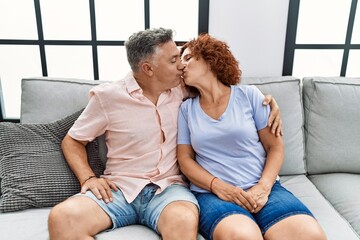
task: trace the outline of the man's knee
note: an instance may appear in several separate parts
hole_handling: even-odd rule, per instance
[[[192,203],[183,201],[178,201],[170,204],[166,207],[161,215],[158,223],[158,227],[159,231],[164,239],[196,239],[198,228],[199,213],[197,206]]]
[[[179,202],[174,202],[170,204],[165,208],[164,212],[164,216],[163,216],[168,224],[173,224],[179,228],[183,226],[193,227],[197,228],[198,223],[199,219],[199,211],[197,207],[197,206],[192,203],[188,202],[178,201]]]
[[[174,220],[176,224],[182,224],[182,223],[186,224],[193,223],[197,225],[199,218],[199,212],[197,206],[192,203],[188,202],[180,201],[178,202],[174,202],[168,205],[169,208],[167,213],[169,218],[173,219],[173,222]]]
[[[76,214],[76,209],[71,208],[71,204],[69,205],[67,201],[60,203],[52,208],[49,215],[48,220],[49,230],[56,227],[56,228],[61,227],[58,225],[60,225],[68,224],[70,219]]]
[[[95,235],[99,232],[111,227],[112,222],[108,215],[100,208],[96,202],[89,198],[83,197],[73,197],[53,207],[49,215],[48,224],[50,239],[94,239],[90,237]]]

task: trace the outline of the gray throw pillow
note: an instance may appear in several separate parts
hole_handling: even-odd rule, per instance
[[[67,117],[51,123],[41,124],[36,124],[0,123],[0,168],[1,190],[2,194],[0,198],[0,212],[9,212],[31,208],[51,207],[80,191],[79,182],[69,167],[63,155],[61,148],[61,141],[82,111],[82,110]],[[97,176],[101,175],[104,170],[104,165],[100,159],[98,149],[99,147],[98,138],[86,145],[89,163]]]

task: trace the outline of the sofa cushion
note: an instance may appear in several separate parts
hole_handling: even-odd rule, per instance
[[[49,238],[47,222],[50,208],[42,208],[40,209],[29,209],[21,211],[6,213],[0,213],[0,240],[48,240]],[[105,231],[100,233],[95,236],[95,240],[112,240],[116,239],[127,240],[159,240],[161,239],[159,235],[149,228],[142,225],[131,225],[123,227],[110,231]],[[205,240],[202,236],[198,234],[197,240]]]
[[[360,153],[360,125],[359,121],[360,117],[360,79],[350,78],[325,78],[316,77],[312,78],[304,78],[303,84],[305,119],[306,149],[307,154],[306,159],[309,174],[315,174],[337,172],[360,173],[360,163],[359,159]]]
[[[338,173],[332,173],[328,174],[313,175],[309,176],[310,179],[318,189],[332,205],[352,226],[360,237],[360,207],[359,203],[360,195],[360,175],[356,174]]]
[[[304,150],[303,116],[301,90],[301,82],[299,79],[292,77],[270,77],[266,78],[242,78],[242,84],[250,84],[255,85],[265,94],[271,94],[276,100],[280,108],[283,122],[283,128],[284,134],[283,138],[284,144],[284,162],[280,172],[280,175],[300,174],[305,173]]]
[[[88,93],[91,88],[106,81],[100,81],[76,79],[69,79],[42,77],[36,78],[24,78],[21,83],[22,87],[21,102],[21,113],[20,117],[21,123],[44,123],[51,122],[69,115],[85,107],[88,101]]]
[[[280,178],[281,182],[284,187],[290,191],[297,197],[307,206],[324,230],[329,240],[336,240],[340,239],[353,240],[359,240],[359,237],[354,230],[344,218],[336,210],[329,202],[326,196],[324,197],[319,191],[315,185],[304,175],[296,175],[292,176],[285,176]],[[331,183],[327,185],[331,187]]]
[[[108,81],[62,78],[38,77],[36,78],[23,78],[21,84],[22,89],[21,100],[21,112],[20,119],[21,123],[47,123],[64,117],[83,108],[87,105],[88,101],[89,90],[95,86],[102,83],[108,82]],[[107,148],[105,142],[105,135],[99,137],[99,147],[100,157],[104,164],[105,164],[107,157]]]
[[[33,207],[45,207],[52,206],[79,192],[80,188],[79,183],[77,179],[70,169],[61,151],[61,142],[71,126],[81,113],[81,110],[71,115],[55,122],[44,124],[30,124],[0,123],[0,175],[2,187],[2,195],[0,201],[0,212],[6,212],[15,211]],[[103,174],[104,167],[98,153],[98,141],[96,140],[87,145],[87,152],[90,164],[96,175]]]
[[[50,210],[50,208],[42,208],[40,209],[29,209],[17,212],[3,213],[0,214],[0,224],[1,228],[0,235],[0,239],[13,240],[44,240],[49,239],[47,221]],[[159,240],[160,238],[156,233],[149,228],[141,225],[132,225],[112,230],[114,231],[106,231],[96,235],[96,240],[109,240],[113,239],[130,240]]]

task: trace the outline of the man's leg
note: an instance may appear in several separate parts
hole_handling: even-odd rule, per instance
[[[175,240],[179,239],[184,240],[193,240],[197,239],[198,226],[199,212],[198,203],[195,197],[188,188],[182,185],[175,184],[170,186],[169,186],[159,194],[151,197],[151,201],[147,205],[141,222],[156,231],[161,235],[163,240]]]
[[[198,221],[199,217],[198,210],[197,206],[190,202],[182,201],[176,201],[168,204],[162,212],[159,218],[158,223],[158,230],[164,240],[169,240],[167,239],[176,240],[193,240],[197,239],[198,227]]]
[[[82,196],[74,196],[57,205],[51,210],[48,221],[50,240],[63,239],[93,239],[93,236],[102,231],[111,227],[112,226],[112,222],[110,218],[98,204],[90,198]]]

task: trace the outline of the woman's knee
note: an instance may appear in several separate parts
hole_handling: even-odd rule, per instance
[[[307,226],[304,232],[305,236],[302,238],[300,239],[313,240],[326,240],[327,238],[323,230],[320,225],[316,222],[313,223],[315,224],[309,225]]]
[[[213,240],[263,240],[262,235],[260,230],[257,224],[253,220],[246,216],[238,214],[234,214],[225,218],[219,222],[215,228],[213,235]]]

